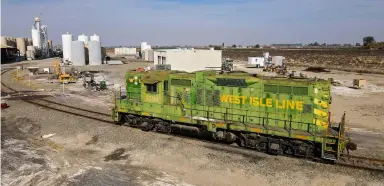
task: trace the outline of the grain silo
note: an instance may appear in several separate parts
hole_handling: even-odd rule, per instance
[[[1,45],[2,46],[7,46],[7,38],[5,36],[1,36],[1,43],[0,41]]]
[[[89,65],[101,65],[102,63],[102,55],[101,46],[99,41],[89,41],[88,43],[89,61]]]
[[[87,36],[83,34],[78,36],[78,41],[82,41],[85,43],[83,44],[88,44],[88,36]]]
[[[72,51],[71,49],[73,38],[72,34],[71,34],[67,32],[67,33],[62,35],[62,43],[63,59],[64,61],[69,60],[67,61],[72,61],[71,58],[71,51]]]
[[[98,35],[94,34],[95,35],[90,36],[90,41],[99,41],[100,43],[100,37]]]
[[[20,57],[21,56],[25,57],[27,48],[26,47],[26,38],[17,38],[16,41],[17,49],[18,49],[20,53]]]
[[[85,51],[84,42],[82,41],[72,41],[71,50],[71,59],[72,65],[77,66],[84,66],[85,64]]]

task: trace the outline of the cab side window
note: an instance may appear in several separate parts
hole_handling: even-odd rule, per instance
[[[146,91],[150,93],[157,93],[157,83],[153,84],[145,84],[146,87]]]

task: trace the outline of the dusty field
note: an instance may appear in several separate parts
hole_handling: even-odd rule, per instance
[[[127,127],[108,124],[49,110],[18,101],[9,101],[10,107],[2,112],[2,184],[17,185],[169,185],[256,185],[315,185],[384,185],[384,174],[348,168],[315,163],[293,158],[270,156],[259,152],[238,150],[195,140],[152,133],[147,133]],[[341,82],[342,86],[333,88],[332,120],[339,121],[342,113],[346,110],[350,136],[360,145],[357,153],[384,158],[384,107],[384,76],[331,71],[331,73],[307,73],[307,75],[325,78],[332,77]],[[44,89],[44,94],[49,95],[49,99],[80,107],[108,113],[111,105],[110,92],[91,92],[83,90],[81,83],[66,85],[62,95],[62,86],[48,81],[41,77],[31,78],[36,89]],[[117,88],[124,84],[124,73],[129,69],[148,66],[148,63],[134,63],[125,65],[85,67],[89,70],[101,70],[105,72],[97,78],[105,78],[110,88]],[[357,76],[368,80],[369,85],[367,89],[359,90],[349,89],[351,80]],[[13,82],[10,75],[2,77],[2,81],[21,89],[27,90],[25,85]],[[51,60],[28,62],[32,66],[50,66]],[[243,62],[236,62],[237,69],[255,72],[261,71],[242,67]],[[54,137],[47,139],[41,139],[40,135],[55,133]]]
[[[229,57],[238,60],[246,60],[250,57],[255,57],[262,56],[262,52],[269,52],[271,56],[286,56],[286,64],[290,66],[304,67],[313,66],[318,66],[330,68],[337,70],[341,70],[354,72],[371,73],[377,73],[384,74],[384,50],[375,50],[353,49],[281,49],[227,49],[223,52],[223,56]]]

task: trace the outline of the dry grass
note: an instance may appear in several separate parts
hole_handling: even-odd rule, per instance
[[[271,56],[286,56],[286,64],[291,67],[321,67],[329,69],[347,71],[351,72],[366,73],[371,73],[384,74],[384,50],[375,50],[353,49],[314,49],[310,50],[304,49],[228,49],[223,52],[223,56],[228,57],[239,60],[247,60],[248,57],[258,56],[262,56],[262,52],[269,52]]]

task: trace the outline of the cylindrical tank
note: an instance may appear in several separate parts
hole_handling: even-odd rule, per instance
[[[33,28],[32,27],[31,33],[32,31],[32,40],[33,46],[40,48],[41,43],[39,42],[41,42],[40,39],[40,34],[38,30]]]
[[[99,41],[89,41],[88,44],[89,61],[89,65],[101,65],[102,63],[102,55],[101,46]]]
[[[100,43],[100,37],[98,35],[94,34],[95,35],[90,36],[90,41],[99,41]]]
[[[1,46],[8,46],[7,39],[7,37],[3,36],[1,36]]]
[[[85,65],[85,51],[84,42],[82,41],[72,41],[71,52],[71,59],[72,65],[77,66],[81,66]]]
[[[144,48],[148,45],[147,42],[141,42],[141,51],[143,51],[147,48]]]
[[[284,63],[285,57],[283,56],[273,56],[272,59],[272,64],[276,66],[283,66],[283,61]]]
[[[264,58],[269,58],[269,52],[264,52],[263,55]]]
[[[20,56],[24,56],[25,58],[27,48],[26,47],[26,39],[24,38],[18,38],[16,39],[17,47],[18,51],[19,49],[20,55]]]
[[[83,44],[88,44],[88,36],[87,36],[83,34],[78,36],[78,41],[82,41],[85,43]]]
[[[64,61],[69,60],[67,61],[72,61],[71,54],[72,49],[71,51],[71,49],[73,38],[72,34],[71,34],[67,32],[67,33],[62,35],[62,43],[63,59]]]

